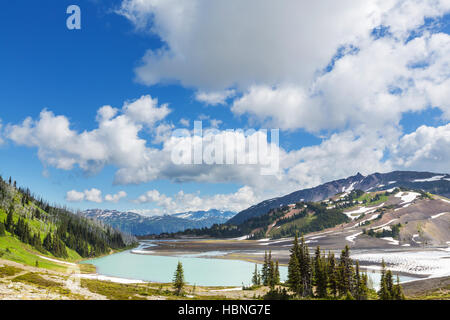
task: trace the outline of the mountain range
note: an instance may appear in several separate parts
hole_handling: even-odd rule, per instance
[[[450,197],[450,175],[427,172],[405,171],[395,171],[388,173],[376,173],[365,176],[359,173],[353,176],[343,179],[333,181],[311,188],[300,190],[281,197],[270,199],[250,207],[240,212],[228,221],[228,224],[238,225],[251,218],[263,215],[267,213],[271,210],[299,202],[308,202],[321,201],[340,193],[349,192],[353,190],[372,191],[388,190],[397,187],[403,187],[413,189],[418,189],[438,195]]]
[[[222,211],[213,209],[206,211],[193,211],[160,216],[146,216],[133,212],[123,212],[115,210],[90,209],[79,213],[86,217],[103,223],[111,226],[123,232],[129,233],[138,236],[142,235],[168,233],[172,233],[188,229],[209,227],[215,224],[221,224],[226,222],[237,213],[229,211]]]

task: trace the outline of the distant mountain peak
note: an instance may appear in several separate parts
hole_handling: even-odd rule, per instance
[[[331,181],[312,188],[309,188],[296,191],[284,196],[267,200],[252,206],[240,212],[229,221],[230,224],[239,224],[251,218],[265,214],[271,209],[277,208],[302,201],[321,201],[340,193],[350,192],[353,190],[371,191],[384,190],[400,186],[412,189],[419,189],[446,197],[450,197],[450,175],[440,173],[409,171],[395,171],[387,173],[375,173],[365,176],[359,172],[355,175],[347,178]]]
[[[224,223],[234,216],[235,212],[212,209],[207,211],[193,211],[173,214],[171,215],[167,214],[160,216],[147,216],[131,211],[122,212],[117,210],[95,209],[89,209],[80,213],[84,216],[103,222],[125,232],[137,235],[142,235],[178,232],[187,229],[209,227],[215,224],[219,224]]]

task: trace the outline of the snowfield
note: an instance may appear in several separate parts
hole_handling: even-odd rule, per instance
[[[346,237],[345,239],[350,242],[354,243],[354,241],[356,238],[358,236],[362,234],[362,232],[358,232],[360,233],[356,233],[352,235]]]
[[[399,245],[399,241],[394,239],[391,237],[384,237],[380,239],[387,241],[388,241],[389,244],[394,245]]]
[[[362,214],[368,214],[373,212],[384,205],[384,203],[383,203],[378,206],[374,207],[362,207],[356,210],[355,210],[348,212],[342,212],[345,214],[351,219],[353,220],[357,218]]]
[[[414,192],[400,192],[395,195],[395,197],[400,197],[402,202],[399,204],[406,204],[410,203],[416,199],[421,194]]]
[[[450,212],[444,212],[442,213],[441,213],[431,216],[431,219],[435,219],[448,213]]]
[[[442,176],[435,176],[430,178],[424,179],[416,179],[412,181],[414,182],[431,182],[440,180],[446,176],[444,175],[440,175]]]
[[[395,252],[368,253],[352,254],[350,258],[371,263],[380,263],[383,259],[387,265],[387,267],[393,271],[413,274],[431,277],[437,277],[450,276],[450,257],[449,253],[441,250],[431,250],[429,251],[417,251]]]
[[[125,284],[139,284],[146,283],[145,281],[139,280],[121,278],[108,276],[105,276],[97,274],[77,274],[73,276],[75,276],[79,278],[81,278],[93,280],[108,281],[116,283]]]

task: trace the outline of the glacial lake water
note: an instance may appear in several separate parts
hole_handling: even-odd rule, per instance
[[[172,281],[178,261],[183,264],[185,279],[189,284],[203,286],[236,286],[249,285],[256,264],[244,261],[215,258],[213,257],[224,253],[222,252],[207,252],[196,255],[166,256],[161,256],[138,254],[134,254],[129,250],[123,252],[95,259],[88,260],[83,262],[92,264],[96,266],[98,274],[108,276],[154,282],[168,283]],[[379,285],[380,275],[378,272],[368,271],[369,281],[373,283],[373,288],[378,289]],[[283,282],[287,279],[287,267],[280,265],[280,277]],[[400,282],[414,279],[415,278],[404,276],[400,276]],[[261,265],[258,265],[258,270],[261,270]]]
[[[195,256],[190,255],[182,256],[159,256],[139,254],[134,254],[129,251],[119,253],[96,259],[84,261],[84,263],[89,263],[97,266],[97,273],[102,275],[118,277],[122,278],[167,283],[172,281],[177,266],[178,260],[182,263],[184,271],[185,280],[187,283],[202,286],[242,286],[242,284],[249,285],[256,264],[244,261]],[[280,277],[283,282],[287,277],[287,267],[280,266]],[[262,266],[258,266],[259,271]]]

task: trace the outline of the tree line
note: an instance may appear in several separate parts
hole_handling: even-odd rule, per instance
[[[5,221],[0,222],[0,236],[4,236],[7,231],[23,242],[29,244],[42,253],[49,252],[55,256],[64,258],[68,257],[67,248],[74,249],[81,257],[92,257],[107,253],[111,249],[121,249],[136,242],[135,237],[129,237],[108,226],[101,226],[95,222],[72,213],[68,209],[52,206],[41,198],[36,197],[27,189],[18,188],[11,178],[5,182],[0,175],[0,208],[7,213]],[[38,221],[41,225],[45,225],[48,230],[42,240],[40,230],[33,232],[30,226],[30,221]]]

